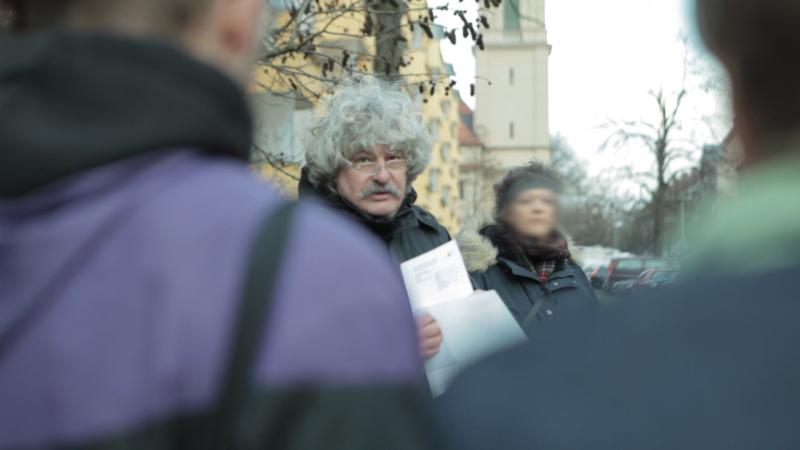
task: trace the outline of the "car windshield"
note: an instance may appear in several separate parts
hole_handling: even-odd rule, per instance
[[[654,281],[670,281],[674,279],[676,277],[677,273],[673,271],[657,271],[652,275],[651,279]]]
[[[617,267],[618,270],[629,271],[636,271],[642,269],[642,260],[638,259],[624,259],[619,261]]]
[[[669,260],[655,259],[645,261],[645,266],[648,268],[663,268],[674,267],[675,263]]]

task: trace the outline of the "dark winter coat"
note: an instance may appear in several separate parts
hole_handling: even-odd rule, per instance
[[[446,228],[437,221],[433,214],[418,206],[413,205],[394,218],[390,233],[384,236],[384,241],[388,244],[390,252],[396,260],[402,262],[432,250],[450,241],[451,237]]]
[[[476,228],[463,230],[457,238],[476,289],[495,290],[499,295],[529,337],[537,330],[552,323],[558,323],[570,316],[574,316],[585,309],[594,307],[597,303],[594,291],[581,268],[573,261],[568,258],[561,262],[545,283],[540,281],[535,271],[512,259]],[[540,300],[544,302],[537,312],[532,311]]]
[[[317,188],[309,182],[304,170],[299,186],[299,194],[301,198],[316,198],[354,218],[386,243],[395,261],[402,262],[425,253],[450,241],[451,237],[446,228],[429,212],[415,204],[417,193],[411,189],[399,211],[392,219],[381,219],[367,215],[343,199],[337,194],[322,188]]]
[[[531,340],[530,345],[489,359],[463,375],[441,400],[442,429],[447,431],[447,450],[518,450],[559,449],[620,450],[726,449],[735,450],[800,448],[800,430],[797,425],[797,406],[800,402],[800,327],[796,324],[800,311],[796,288],[800,265],[782,270],[765,272],[746,277],[714,277],[704,274],[701,280],[643,298],[631,299],[609,308],[600,308],[595,318],[571,329],[551,329]]]

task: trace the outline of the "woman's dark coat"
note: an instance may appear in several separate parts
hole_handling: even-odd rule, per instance
[[[485,236],[475,228],[463,230],[457,238],[476,289],[496,291],[529,337],[539,328],[565,322],[570,317],[576,316],[597,305],[597,300],[593,288],[581,268],[572,259],[565,259],[549,277],[546,283],[541,282],[535,271],[508,258]],[[534,311],[535,306],[541,301],[541,305]]]

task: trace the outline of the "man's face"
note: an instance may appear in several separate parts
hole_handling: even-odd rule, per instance
[[[378,145],[370,149],[356,153],[350,159],[351,164],[340,171],[336,178],[336,189],[339,194],[362,211],[374,216],[391,217],[396,214],[403,202],[407,185],[407,174],[404,156],[399,153],[389,153],[386,145]]]

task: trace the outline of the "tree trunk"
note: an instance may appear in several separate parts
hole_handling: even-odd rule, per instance
[[[654,205],[653,242],[654,240],[654,254],[659,257],[663,256],[664,250],[664,241],[663,237],[664,229],[664,208],[666,189],[667,187],[665,183],[660,182],[655,194]]]
[[[668,187],[666,180],[667,152],[667,147],[669,140],[670,127],[667,123],[667,117],[663,114],[662,127],[662,134],[656,144],[656,150],[655,155],[656,159],[657,181],[657,185],[654,202],[654,227],[653,231],[654,247],[654,254],[659,257],[663,256],[664,250],[664,223],[666,194]]]

